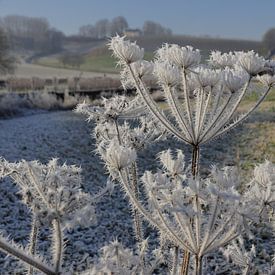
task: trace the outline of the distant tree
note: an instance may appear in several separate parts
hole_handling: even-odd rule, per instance
[[[79,28],[79,35],[86,37],[97,38],[97,32],[95,26],[94,26],[90,24],[86,25],[84,25]]]
[[[275,51],[275,28],[271,28],[273,29],[270,29],[264,34],[263,39],[263,43],[265,47],[269,52],[269,54],[273,51]]]
[[[64,39],[65,35],[63,34],[64,33],[55,29],[50,29],[47,33],[47,38],[48,44],[46,49],[44,50],[52,53],[57,52],[62,49]]]
[[[16,15],[10,15],[3,18],[1,24],[6,31],[13,46],[13,48],[21,48],[30,50],[34,50],[38,52],[55,52],[61,48],[62,48],[62,42],[64,37],[63,33],[55,29],[51,28],[46,18],[31,17]]]
[[[163,27],[161,24],[151,21],[145,21],[143,27],[143,34],[146,36],[154,36],[167,35],[171,35],[172,33],[171,29]]]
[[[110,34],[110,23],[108,19],[104,19],[97,21],[95,25],[95,30],[97,34],[97,38],[102,39],[100,38],[104,38]]]
[[[4,73],[13,72],[15,64],[15,58],[12,57],[9,52],[9,46],[8,39],[5,32],[1,27],[0,29],[0,73]]]
[[[59,59],[60,62],[62,63],[63,67],[69,66],[70,67],[80,68],[80,66],[84,63],[84,59],[83,55],[76,54],[72,54],[66,53],[62,55],[61,55]]]
[[[116,17],[112,20],[111,25],[111,35],[119,34],[119,35],[123,34],[123,33],[128,27],[128,23],[126,19],[122,16],[117,16],[119,17]]]

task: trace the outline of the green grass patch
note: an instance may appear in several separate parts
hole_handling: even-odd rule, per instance
[[[64,66],[61,62],[58,57],[53,58],[51,57],[45,57],[38,59],[35,63],[40,65],[57,68],[71,69],[85,71],[97,72],[108,73],[118,73],[120,72],[120,68],[116,66],[116,59],[110,54],[112,53],[105,53],[103,52],[102,54],[92,55],[94,54],[86,55],[84,56],[84,60],[83,64],[80,65],[80,67]],[[153,59],[155,53],[151,52],[146,52],[144,56],[144,59],[149,61]]]

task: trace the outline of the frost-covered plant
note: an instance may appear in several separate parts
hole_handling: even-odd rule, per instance
[[[137,96],[132,100],[122,97],[116,97],[108,101],[104,100],[102,107],[91,107],[86,104],[79,105],[77,111],[86,114],[88,118],[96,121],[95,134],[97,142],[97,150],[104,161],[113,180],[118,180],[128,196],[135,213],[140,214],[155,227],[159,230],[161,240],[172,242],[174,249],[174,261],[171,274],[177,274],[179,251],[184,252],[181,274],[188,274],[190,252],[196,274],[202,274],[202,259],[205,255],[225,245],[244,233],[244,223],[247,227],[252,216],[246,211],[253,207],[254,198],[241,194],[237,190],[238,180],[233,170],[226,168],[223,172],[213,167],[210,178],[204,179],[199,176],[199,147],[216,138],[241,123],[263,100],[274,84],[274,65],[252,51],[223,54],[219,52],[212,52],[208,64],[201,64],[200,51],[189,46],[185,47],[166,44],[157,51],[154,63],[143,60],[144,50],[122,37],[117,36],[110,41],[109,46],[122,68],[121,79],[124,87],[136,88]],[[170,150],[163,152],[158,156],[164,168],[156,173],[147,172],[139,179],[136,159],[139,151],[145,145],[162,137],[165,132],[169,133],[193,147],[191,171],[185,166],[183,153],[179,150],[175,159]],[[258,80],[268,88],[260,93],[259,99],[249,111],[237,117],[238,108],[248,90],[252,80]],[[167,108],[163,111],[150,94],[145,82],[149,79],[157,81],[167,102]],[[141,183],[146,194],[146,199],[138,196]],[[134,221],[137,229],[142,223],[136,214]],[[129,123],[128,119],[137,119],[139,123]],[[252,218],[259,217],[260,210]],[[151,127],[141,127],[142,123]],[[139,233],[139,241],[144,237]],[[259,196],[263,197],[264,190]]]
[[[48,274],[58,274],[63,270],[61,269],[64,250],[64,242],[63,233],[66,228],[72,228],[77,225],[88,226],[95,222],[95,216],[94,203],[107,189],[94,197],[80,190],[82,182],[81,175],[81,169],[73,165],[69,166],[65,164],[61,166],[57,164],[57,159],[53,159],[47,164],[42,164],[37,161],[27,161],[23,160],[17,163],[10,163],[1,158],[0,165],[1,178],[9,176],[20,188],[20,192],[23,202],[31,209],[33,218],[32,228],[30,237],[29,252],[23,250],[18,252],[11,243],[9,248],[8,246],[0,243],[0,248],[5,251],[31,265],[29,270],[29,274],[33,273],[33,267],[38,269]],[[39,232],[39,228],[43,225],[53,229],[52,247],[53,267],[49,267],[47,272],[33,260],[29,254],[34,255],[36,252],[36,243]],[[23,258],[22,254],[26,253]]]
[[[176,45],[165,44],[157,51],[154,62],[143,61],[143,50],[123,37],[116,36],[110,41],[109,46],[122,68],[121,78],[124,87],[130,86],[135,88],[138,94],[151,114],[169,133],[193,147],[191,171],[194,179],[198,176],[199,156],[200,146],[209,142],[227,132],[245,120],[259,105],[264,99],[274,84],[274,64],[260,56],[253,51],[245,52],[232,52],[228,53],[212,52],[208,64],[201,64],[200,51],[189,46],[183,47]],[[238,116],[238,108],[250,87],[251,82],[257,79],[267,88],[259,93],[259,100],[246,112]],[[162,91],[167,103],[167,109],[164,113],[159,105],[154,101],[144,80],[145,76],[149,78],[155,78]],[[140,66],[148,68],[141,75],[138,70]],[[183,273],[187,273],[186,269]]]
[[[120,275],[136,275],[134,274],[148,275],[153,274],[154,271],[163,260],[161,254],[159,250],[154,250],[154,259],[149,262],[145,262],[148,244],[146,239],[141,244],[140,252],[137,256],[129,249],[124,247],[116,240],[108,245],[102,248],[102,255],[100,258],[98,264],[94,265],[92,269],[81,273],[81,275],[111,274]]]
[[[251,206],[246,211],[259,215],[258,216],[262,222],[266,222],[272,219],[272,215],[274,214],[275,208],[275,165],[268,161],[265,162],[255,167],[254,172],[254,178],[250,183],[248,188],[244,195],[246,198],[247,204]]]
[[[223,251],[224,256],[225,256],[228,261],[230,260],[235,264],[242,268],[242,274],[247,275],[254,271],[253,270],[254,266],[253,261],[255,259],[256,255],[255,247],[256,246],[252,245],[250,251],[247,251],[244,245],[244,241],[242,237],[238,237],[238,239],[233,241],[232,244],[228,245]]]
[[[201,274],[202,260],[203,256],[225,245],[238,236],[241,231],[241,225],[242,219],[239,211],[241,206],[240,195],[236,189],[236,178],[231,170],[227,167],[223,172],[213,168],[211,175],[208,179],[195,179],[186,175],[184,165],[182,152],[178,151],[177,158],[173,160],[169,151],[161,153],[160,158],[163,165],[163,170],[154,174],[148,171],[143,175],[142,179],[148,200],[146,207],[132,195],[126,171],[120,171],[119,173],[126,192],[130,199],[132,204],[140,211],[149,222],[159,230],[162,236],[164,236],[182,249],[188,251],[195,256],[195,266],[196,274]]]
[[[75,111],[86,115],[88,119],[96,122],[95,130],[95,134],[97,145],[97,151],[105,162],[107,170],[114,180],[120,177],[118,171],[127,168],[128,177],[131,179],[131,189],[138,199],[140,191],[138,184],[138,173],[136,161],[137,156],[136,152],[142,150],[149,144],[165,136],[165,130],[147,112],[144,105],[136,98],[131,99],[124,96],[115,96],[108,100],[103,98],[102,106],[91,106],[85,103],[78,105]],[[134,225],[137,240],[141,243],[143,242],[142,223],[136,209],[133,209]]]
[[[149,66],[147,61],[143,61],[143,49],[119,36],[112,38],[109,46],[115,56],[123,67],[124,82],[131,83],[136,89],[148,108],[154,116],[168,131],[181,140],[195,147],[197,147],[210,141],[236,126],[246,118],[263,100],[269,91],[274,82],[272,77],[265,82],[268,87],[261,95],[256,104],[247,112],[241,115],[233,120],[239,105],[244,97],[253,78],[260,73],[270,72],[270,68],[267,64],[267,61],[252,51],[248,52],[237,52],[226,54],[222,54],[214,51],[211,55],[209,64],[200,64],[200,52],[189,46],[185,47],[166,44],[157,51],[155,62],[150,64],[151,70],[147,69],[146,73],[155,76],[162,90],[168,105],[169,114],[163,113],[150,95],[143,79],[144,74],[141,76],[137,71],[135,62],[138,62],[138,67],[145,63]]]

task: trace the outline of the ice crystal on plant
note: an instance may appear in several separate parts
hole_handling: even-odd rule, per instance
[[[261,57],[256,53],[254,51],[250,51],[248,52],[239,52],[237,53],[238,59],[238,64],[252,76],[254,76],[261,72],[263,72],[265,69],[266,60],[262,57]]]
[[[1,168],[5,171],[3,176],[7,175],[13,179],[13,181],[17,183],[21,190],[20,192],[23,200],[26,205],[31,208],[33,212],[41,223],[45,224],[49,224],[55,219],[60,220],[63,226],[68,228],[73,227],[78,224],[87,226],[95,222],[95,215],[94,206],[92,205],[93,199],[89,194],[85,193],[80,190],[82,182],[81,177],[81,169],[73,165],[69,166],[65,164],[59,166],[55,158],[45,165],[37,161],[26,161],[24,160],[17,163],[10,163],[4,160],[1,160]]]
[[[238,239],[234,241],[224,249],[223,248],[223,253],[225,257],[229,260],[229,259],[233,261],[233,263],[239,266],[243,269],[243,275],[250,274],[249,272],[252,272],[252,269],[254,266],[253,262],[256,256],[256,252],[255,247],[256,246],[252,245],[250,251],[247,251],[244,245],[244,241],[242,237],[239,237]]]
[[[118,58],[124,63],[129,64],[137,61],[142,60],[142,59],[144,55],[144,49],[142,49],[135,43],[129,41],[124,39],[126,37],[124,37],[117,36],[112,38],[109,44],[109,48],[113,51],[114,55]]]
[[[197,49],[195,49],[191,46],[181,47],[175,44],[170,45],[168,44],[164,44],[164,46],[157,51],[156,55],[158,60],[162,62],[167,62],[167,61],[174,65],[181,68],[188,69],[193,67],[194,66],[199,64],[201,59],[200,51]]]
[[[233,68],[237,62],[237,56],[233,53],[231,52],[227,53],[223,53],[223,54],[219,51],[212,51],[210,55],[209,62],[213,67],[220,69],[225,69],[226,67],[231,68]]]
[[[103,157],[109,170],[114,171],[118,170],[119,171],[131,165],[136,159],[136,152],[134,149],[128,148],[124,146],[113,140],[109,144],[106,149],[106,151],[104,155],[103,153]]]
[[[148,243],[146,239],[142,245],[141,251],[138,255],[128,248],[124,248],[122,244],[116,240],[105,246],[101,249],[102,255],[99,260],[99,261],[91,270],[81,273],[81,275],[91,275],[102,274],[127,275],[136,275],[134,274],[148,275],[153,274],[154,271],[163,260],[160,252],[157,250],[154,251],[154,258],[149,262],[144,262],[147,250]]]
[[[210,59],[210,64],[200,64],[200,55],[198,50],[194,50],[191,46],[183,47],[176,45],[165,44],[157,51],[154,63],[154,73],[163,91],[163,94],[168,104],[168,111],[164,114],[150,94],[145,81],[142,77],[144,73],[138,73],[136,67],[143,63],[139,58],[138,63],[127,63],[124,58],[116,54],[116,50],[113,49],[115,55],[124,65],[122,74],[124,86],[130,85],[131,87],[135,87],[139,95],[143,100],[146,107],[160,124],[168,131],[176,137],[185,142],[194,146],[198,146],[206,143],[220,136],[244,121],[250,114],[264,99],[273,84],[273,78],[265,76],[262,80],[268,83],[267,90],[263,92],[255,105],[247,112],[235,119],[238,107],[243,99],[248,89],[252,79],[259,74],[263,74],[270,73],[271,65],[267,65],[267,61],[252,51],[248,52],[237,52],[226,54],[222,54],[219,52],[212,52]],[[123,38],[119,38],[123,41],[119,46],[128,52],[130,45]],[[118,37],[114,37],[112,42],[117,43]],[[134,56],[137,49],[133,49]]]

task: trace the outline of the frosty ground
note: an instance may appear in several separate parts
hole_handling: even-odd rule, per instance
[[[83,188],[93,194],[100,190],[106,184],[107,176],[104,172],[104,166],[94,151],[95,147],[95,141],[91,136],[93,129],[93,123],[88,124],[83,116],[78,115],[70,111],[42,112],[37,111],[30,115],[0,120],[0,155],[9,161],[16,161],[21,159],[32,160],[36,159],[44,163],[54,157],[58,157],[61,163],[65,162],[81,166],[83,170]],[[67,245],[64,260],[67,266],[71,266],[76,271],[75,266],[78,266],[77,270],[82,270],[90,265],[98,254],[102,246],[117,238],[126,246],[133,247],[131,215],[127,202],[120,188],[116,186],[112,194],[106,196],[96,205],[97,219],[97,224],[89,228],[77,228],[66,234]],[[24,205],[20,203],[18,189],[9,180],[0,182],[0,208],[1,230],[5,235],[9,235],[17,242],[26,245],[30,228],[30,214]],[[218,163],[219,167],[236,164],[236,138],[240,136],[245,127],[241,126],[238,130],[203,148],[202,173],[206,172],[213,163]],[[157,169],[154,160],[157,153],[170,147],[175,149],[179,148],[183,149],[189,160],[190,150],[184,145],[171,138],[153,145],[140,154],[139,162],[140,172],[151,169]],[[20,274],[23,270],[20,264],[4,254],[1,254],[0,263],[0,274]],[[48,254],[50,233],[43,229],[40,238],[38,251]],[[272,251],[272,242],[267,242],[265,248],[267,252]],[[146,229],[145,235],[149,234],[150,229]],[[155,233],[151,233],[149,237],[154,238]]]

